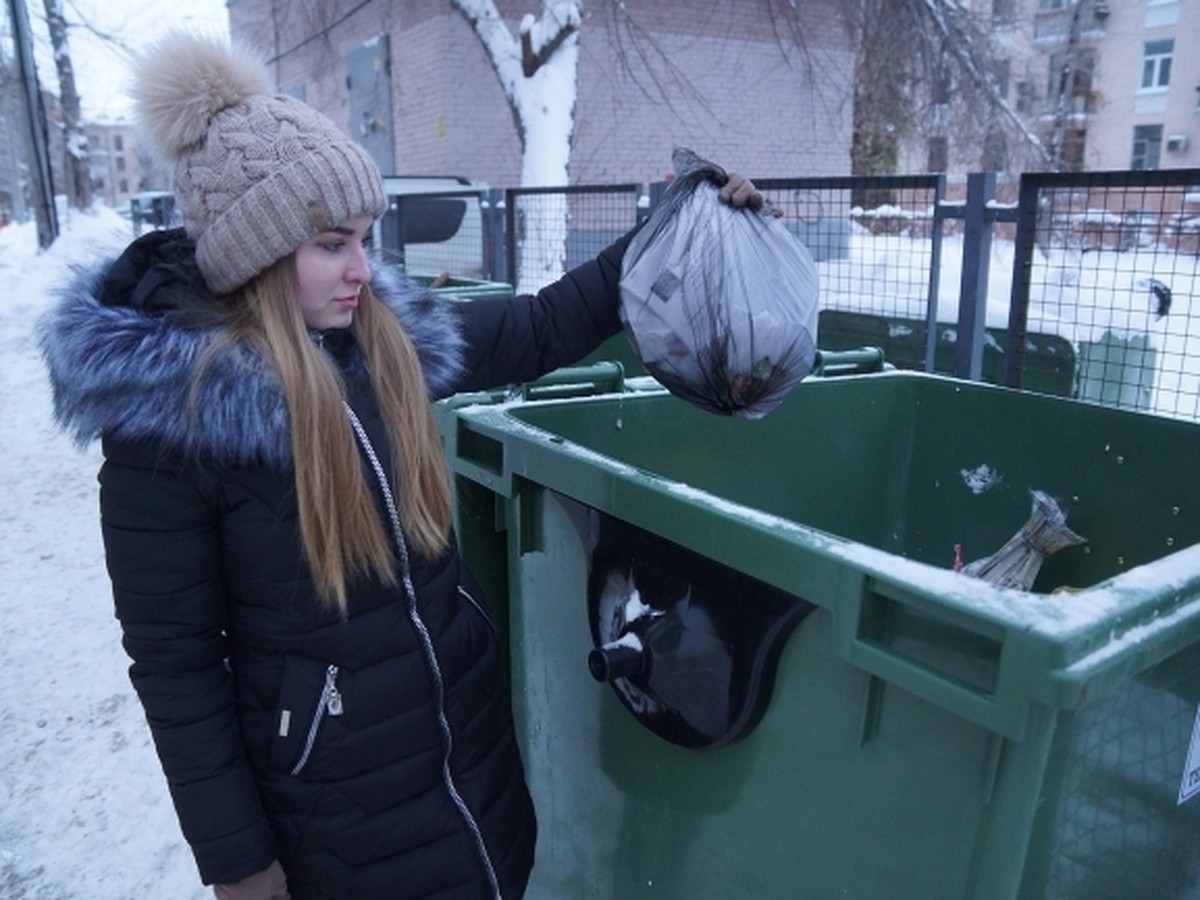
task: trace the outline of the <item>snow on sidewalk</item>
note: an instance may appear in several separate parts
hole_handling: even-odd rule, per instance
[[[10,900],[187,900],[212,896],[199,882],[190,853],[180,833],[144,718],[127,676],[127,662],[115,622],[99,532],[96,478],[100,457],[97,444],[80,450],[53,424],[49,385],[36,343],[35,320],[49,306],[49,289],[71,259],[87,259],[129,240],[129,224],[103,208],[94,215],[75,215],[63,235],[48,252],[38,254],[34,225],[10,226],[0,231],[0,454],[6,465],[0,513],[0,835],[0,897]]]

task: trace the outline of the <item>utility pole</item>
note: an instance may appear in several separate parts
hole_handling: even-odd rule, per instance
[[[7,0],[13,29],[16,60],[20,74],[28,139],[27,146],[32,157],[30,167],[34,208],[37,225],[39,248],[46,249],[58,235],[59,230],[54,200],[54,191],[44,110],[37,78],[28,13],[23,0]]]

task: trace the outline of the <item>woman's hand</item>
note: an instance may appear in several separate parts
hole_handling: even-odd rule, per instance
[[[288,890],[285,875],[279,862],[275,861],[266,869],[250,876],[236,883],[215,885],[214,889],[217,900],[290,900],[291,895]]]
[[[747,207],[754,210],[762,209],[764,202],[764,197],[749,179],[735,172],[730,171],[725,185],[720,188],[719,199],[736,208]]]

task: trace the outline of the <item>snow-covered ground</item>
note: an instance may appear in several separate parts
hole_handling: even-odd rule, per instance
[[[130,239],[128,223],[103,208],[94,215],[73,214],[64,235],[46,252],[38,253],[33,225],[5,227],[0,236],[0,459],[8,460],[0,513],[0,766],[0,893],[2,900],[190,900],[211,895],[198,884],[190,853],[182,840],[139,706],[130,687],[111,603],[98,530],[96,473],[100,458],[96,447],[77,448],[53,425],[49,389],[34,337],[34,322],[48,304],[50,284],[62,276],[72,260],[92,259],[105,248],[115,249]],[[1172,342],[1198,327],[1189,312],[1196,293],[1197,259],[1180,258],[1175,308],[1163,327]],[[1188,369],[1176,375],[1195,389],[1200,362],[1193,347]],[[956,296],[955,271],[944,277],[943,297]],[[1008,283],[998,276],[992,290],[1006,300]],[[1121,289],[1143,272],[1120,272]],[[870,250],[856,242],[856,254]]]
[[[140,707],[130,687],[104,566],[97,516],[98,447],[78,448],[53,425],[49,387],[33,335],[34,321],[48,303],[48,286],[70,261],[128,241],[130,225],[107,209],[94,216],[73,216],[67,233],[48,251],[38,255],[33,225],[5,227],[0,236],[0,455],[8,464],[0,507],[0,812],[0,896],[6,900],[184,900],[212,896],[198,883],[191,854],[181,837]]]

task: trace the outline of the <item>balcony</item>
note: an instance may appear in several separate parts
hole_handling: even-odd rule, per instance
[[[1053,97],[1037,98],[1030,101],[1030,111],[1033,117],[1043,119],[1055,118],[1059,113],[1060,99],[1064,101],[1063,111],[1068,117],[1075,118],[1087,117],[1097,112],[1099,104],[1099,93],[1095,91],[1087,91],[1073,94],[1065,98]]]
[[[1039,10],[1036,14],[1034,25],[1034,43],[1050,43],[1069,39],[1075,12],[1074,4],[1068,1],[1063,8],[1050,10]],[[1076,36],[1103,31],[1110,12],[1109,4],[1103,0],[1077,0],[1080,6],[1078,17],[1078,32]]]

